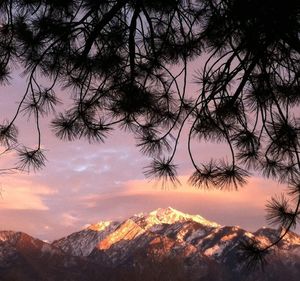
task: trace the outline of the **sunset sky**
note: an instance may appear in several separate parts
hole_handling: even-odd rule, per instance
[[[175,189],[171,188],[164,190],[156,182],[151,182],[143,176],[143,167],[149,164],[150,160],[143,156],[136,147],[133,137],[123,132],[114,131],[104,144],[90,144],[86,141],[64,142],[57,139],[49,128],[48,120],[44,120],[43,125],[43,146],[46,151],[47,164],[44,169],[35,173],[22,173],[7,175],[1,175],[0,184],[0,230],[20,230],[41,239],[53,240],[81,229],[87,224],[94,223],[101,220],[120,220],[139,212],[147,212],[157,208],[170,206],[181,211],[193,214],[199,214],[210,220],[226,225],[237,225],[252,231],[266,225],[264,208],[267,201],[273,195],[282,191],[283,187],[272,181],[263,179],[257,176],[250,178],[248,184],[238,192],[234,191],[228,192],[198,190],[186,184],[189,175],[193,172],[189,161],[184,140],[180,143],[176,162],[179,166],[179,178],[182,184]],[[1,120],[10,119],[16,109],[17,103],[24,92],[24,81],[17,75],[10,86],[0,88],[0,104]],[[206,161],[213,157],[226,157],[226,152],[224,145],[200,144],[197,148],[197,155],[200,161]],[[20,139],[29,147],[35,144],[35,133],[26,117],[20,115],[17,124],[20,130]],[[13,164],[15,160],[14,155],[0,158],[2,168]]]

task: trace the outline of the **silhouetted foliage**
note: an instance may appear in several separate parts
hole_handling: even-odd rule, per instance
[[[250,270],[256,269],[258,266],[263,269],[267,262],[266,258],[269,248],[267,249],[262,247],[259,243],[259,242],[251,238],[250,238],[243,240],[240,244],[241,256],[240,258],[246,262],[245,264],[247,269]]]
[[[57,137],[66,140],[84,138],[91,142],[103,142],[111,129],[120,128],[135,134],[140,151],[155,158],[145,174],[176,183],[176,166],[173,162],[184,125],[190,130],[187,139],[188,152],[195,170],[189,181],[197,187],[225,189],[237,189],[246,183],[246,177],[253,171],[260,172],[265,177],[277,180],[290,186],[290,197],[274,198],[267,205],[268,219],[285,227],[287,232],[299,220],[300,184],[300,130],[299,115],[300,93],[300,42],[299,38],[300,16],[300,0],[288,0],[283,2],[278,0],[172,0],[166,1],[150,0],[75,0],[59,1],[37,0],[2,0],[0,6],[0,83],[6,84],[15,65],[23,67],[28,83],[14,117],[0,125],[0,140],[5,152],[16,149],[20,158],[19,169],[38,169],[45,164],[45,157],[41,147],[40,118],[51,113],[56,114],[51,127]],[[196,156],[192,149],[193,140],[227,143],[232,160],[215,160],[205,164],[198,163]],[[37,146],[33,148],[20,148],[17,139],[18,131],[14,124],[21,112],[36,120]],[[200,65],[195,77],[199,90],[194,96],[186,91],[189,62]],[[70,94],[71,104],[63,113],[56,113],[56,107],[60,102],[54,90],[58,84]],[[49,82],[47,86],[40,86],[40,77],[46,77]],[[247,245],[247,251],[260,252],[260,248]],[[254,255],[254,260],[260,260],[259,255]]]

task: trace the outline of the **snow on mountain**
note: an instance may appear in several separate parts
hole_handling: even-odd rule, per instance
[[[119,224],[118,222],[107,221],[103,221],[95,224],[90,225],[86,228],[78,232],[72,234],[68,236],[55,241],[51,244],[63,250],[64,252],[74,256],[88,256],[92,251],[95,247],[99,241],[103,240],[109,234],[114,231]]]
[[[279,237],[280,231],[272,229],[260,229],[254,233],[249,232],[235,226],[222,226],[214,222],[210,222],[202,217],[185,214],[169,207],[165,209],[158,209],[148,214],[138,214],[123,222],[110,234],[97,244],[96,248],[92,251],[89,257],[92,261],[115,269],[120,268],[136,272],[137,268],[143,272],[153,261],[161,263],[168,269],[169,260],[178,265],[183,276],[190,276],[187,280],[228,280],[232,281],[245,280],[272,280],[283,281],[282,276],[289,276],[289,280],[296,280],[300,270],[300,235],[290,232],[280,244],[272,250],[270,257],[270,273],[267,277],[257,273],[250,275],[246,271],[240,258],[240,242],[246,238],[256,239],[264,247]],[[203,279],[198,277],[203,275]]]
[[[284,229],[278,230],[273,229],[264,227],[257,230],[254,234],[256,238],[260,241],[263,241],[267,239],[267,243],[273,242],[277,240],[278,239],[280,235],[282,235],[285,230]],[[279,245],[281,248],[285,248],[290,246],[291,245],[295,245],[300,246],[300,236],[295,233],[291,232],[290,232],[285,235],[285,236]]]
[[[141,235],[147,232],[152,233],[161,233],[159,232],[173,233],[178,232],[178,236],[177,239],[180,240],[180,236],[184,235],[184,230],[180,232],[180,230],[185,223],[196,223],[207,229],[207,230],[212,228],[221,227],[217,223],[211,222],[198,215],[191,215],[185,214],[170,207],[166,208],[167,209],[160,208],[147,214],[143,213],[133,216],[129,219],[120,224],[119,227],[98,244],[98,249],[107,249],[114,244],[120,241],[128,240],[132,240]],[[190,230],[186,229],[186,233]],[[200,231],[198,234],[200,235]]]
[[[176,257],[180,251],[182,257],[186,259],[195,259],[194,256],[200,254],[219,263],[226,263],[237,259],[237,253],[240,241],[246,237],[256,238],[262,246],[274,240],[275,230],[264,234],[261,230],[254,234],[237,227],[222,226],[214,222],[211,222],[198,215],[188,215],[169,207],[165,209],[158,209],[148,214],[141,214],[135,215],[122,223],[111,233],[98,243],[96,247],[91,254],[92,259],[108,264],[110,266],[115,266],[126,263],[134,257],[148,249],[152,249],[156,256],[160,253],[167,257],[171,256]],[[299,235],[290,233],[287,239],[281,246],[280,251],[291,247],[289,245],[298,246]],[[168,248],[171,244],[170,251],[160,252],[160,247]],[[154,241],[165,241],[160,245]],[[158,245],[155,251],[153,245]],[[284,244],[286,247],[282,248]]]
[[[213,227],[219,227],[220,225],[214,222],[209,221],[203,218],[202,216],[198,215],[192,215],[186,214],[172,208],[173,207],[169,207],[165,209],[164,208],[160,208],[149,213],[147,221],[151,221],[152,218],[156,224],[158,223],[173,224],[177,222],[188,221],[193,221],[206,226]]]
[[[220,225],[214,222],[211,222],[205,219],[199,215],[191,215],[183,213],[171,207],[166,207],[168,208],[159,208],[153,211],[148,214],[144,213],[141,213],[137,215],[134,215],[131,219],[139,223],[140,224],[144,223],[144,228],[148,228],[154,226],[154,225],[165,224],[173,224],[177,222],[189,221],[193,221],[210,227],[219,227]]]
[[[98,249],[105,250],[111,247],[112,245],[121,241],[129,241],[134,239],[138,236],[148,231],[154,233],[158,233],[161,231],[166,231],[165,229],[167,225],[171,226],[168,231],[171,232],[176,232],[173,228],[180,227],[182,223],[189,222],[193,222],[205,227],[208,229],[219,227],[217,223],[209,221],[198,215],[191,215],[185,214],[170,207],[164,209],[160,208],[147,214],[143,213],[135,215],[121,223],[115,222],[101,222],[91,225],[85,229],[55,241],[51,244],[58,247],[68,254],[76,256],[88,256],[93,250],[97,246]],[[180,235],[184,235],[183,232],[178,232],[178,240]],[[200,231],[197,235],[201,235]]]
[[[262,246],[267,245],[273,241],[278,237],[278,231],[267,228],[263,228],[254,233],[248,232],[238,227],[221,226],[215,222],[212,222],[199,215],[192,215],[183,213],[170,207],[166,208],[160,208],[149,213],[141,213],[133,216],[121,223],[111,222],[102,222],[92,225],[85,229],[53,242],[53,245],[74,256],[89,256],[90,254],[97,259],[106,260],[110,260],[109,264],[118,264],[124,261],[136,252],[144,247],[148,247],[152,243],[151,241],[162,237],[166,237],[176,241],[177,248],[184,248],[188,245],[193,247],[198,252],[219,262],[226,261],[232,259],[241,240],[247,237],[251,238],[255,237]],[[283,249],[290,248],[290,245],[296,246],[300,246],[300,237],[296,234],[289,233],[279,246]]]
[[[169,207],[164,209],[160,208],[152,212],[135,215],[120,223],[116,222],[100,222],[49,244],[24,234],[20,234],[12,232],[0,232],[0,277],[3,272],[1,268],[6,264],[12,271],[16,263],[22,264],[22,275],[29,259],[35,273],[47,261],[48,271],[52,277],[52,268],[59,267],[59,274],[54,276],[64,276],[64,270],[74,268],[71,279],[48,279],[52,280],[92,280],[100,280],[105,275],[104,281],[126,280],[135,281],[146,280],[173,280],[206,281],[210,280],[219,281],[264,281],[268,280],[277,281],[287,280],[292,281],[297,281],[300,273],[300,236],[290,231],[283,240],[272,251],[267,269],[267,276],[258,271],[249,274],[244,268],[240,253],[240,242],[244,239],[256,239],[263,247],[277,240],[283,230],[276,230],[269,228],[262,228],[252,233],[235,226],[222,226],[214,222],[209,221],[198,215],[188,215]],[[23,280],[43,280],[45,279],[28,279]],[[99,279],[90,276],[102,276]],[[32,262],[32,252],[34,258]]]

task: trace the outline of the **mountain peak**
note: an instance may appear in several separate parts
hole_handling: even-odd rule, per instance
[[[159,208],[155,210],[150,212],[149,214],[159,214],[157,213],[166,214],[175,213],[183,215],[184,213],[181,212],[169,206],[170,207],[164,208]]]
[[[255,240],[262,246],[267,246],[280,236],[282,229],[263,228],[253,233],[248,232],[236,226],[221,226],[198,215],[185,214],[171,207],[157,209],[147,214],[140,214],[129,218],[120,223],[104,221],[91,225],[80,231],[73,233],[50,244],[45,243],[24,233],[9,231],[0,231],[0,253],[1,281],[11,281],[16,275],[21,277],[13,280],[35,280],[36,269],[41,269],[37,274],[45,273],[46,277],[42,276],[38,279],[58,281],[63,280],[85,281],[100,280],[142,280],[146,276],[150,280],[170,280],[178,277],[183,280],[197,281],[201,275],[201,280],[229,281],[236,280],[270,280],[279,281],[283,280],[298,281],[300,272],[300,236],[295,233],[289,232],[283,242],[279,243],[270,259],[269,267],[262,276],[258,271],[249,276],[249,270],[244,270],[245,262],[240,257],[240,242],[250,238]],[[74,272],[74,277],[65,277]]]
[[[171,224],[181,221],[193,221],[201,224],[206,226],[215,227],[219,227],[220,225],[214,222],[207,220],[201,216],[199,215],[192,215],[181,212],[169,206],[170,207],[164,208],[159,208],[149,213],[149,217],[153,217],[158,220],[162,223]]]
[[[190,216],[191,215],[186,214],[175,209],[169,206],[170,207],[164,208],[159,208],[149,213],[149,216],[154,216],[161,220],[171,219],[180,220],[181,220]]]

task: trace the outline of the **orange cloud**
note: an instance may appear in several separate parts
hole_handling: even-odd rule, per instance
[[[131,180],[123,183],[124,187],[119,189],[118,191],[100,194],[92,194],[82,197],[83,201],[89,202],[91,208],[93,206],[92,201],[96,199],[104,200],[118,196],[127,197],[125,196],[141,195],[174,196],[188,195],[192,197],[202,197],[208,200],[219,201],[224,203],[222,204],[237,203],[243,203],[254,206],[260,206],[265,203],[266,200],[276,193],[283,191],[285,187],[272,180],[266,179],[259,177],[252,177],[246,186],[236,191],[208,190],[198,189],[188,184],[188,176],[180,176],[179,179],[182,184],[176,187],[169,187],[169,189],[163,189],[157,184],[144,180]]]
[[[246,186],[238,191],[203,190],[195,188],[187,184],[188,176],[180,176],[179,178],[182,184],[175,189],[166,190],[146,180],[131,180],[121,184],[119,189],[112,192],[85,195],[79,199],[81,207],[90,212],[97,213],[99,217],[108,213],[111,217],[104,217],[107,219],[121,219],[139,212],[147,212],[157,208],[171,206],[184,212],[195,214],[199,214],[211,220],[224,225],[239,225],[247,229],[254,230],[266,224],[265,217],[265,203],[276,193],[283,192],[284,186],[270,180],[257,177],[251,178]]]

